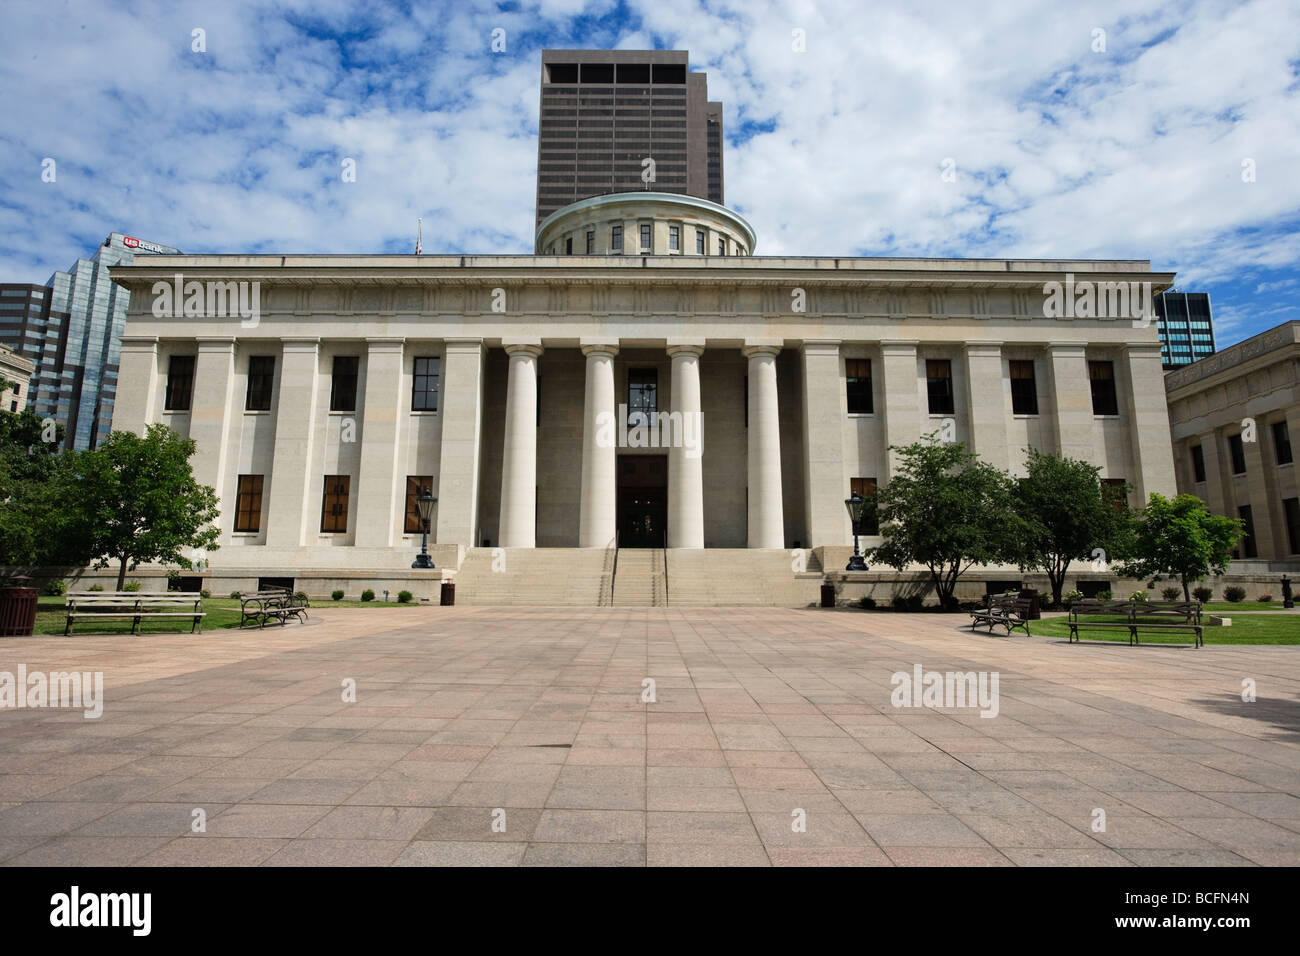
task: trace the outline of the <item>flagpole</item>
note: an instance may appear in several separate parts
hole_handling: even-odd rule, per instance
[[[416,255],[422,255],[422,217],[417,219],[417,239],[415,251]]]

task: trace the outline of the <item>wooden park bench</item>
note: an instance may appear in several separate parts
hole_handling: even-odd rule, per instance
[[[67,621],[64,636],[70,635],[75,621],[87,619],[132,619],[132,634],[139,634],[141,622],[146,619],[191,618],[191,633],[200,632],[204,615],[201,596],[176,592],[166,593],[77,591],[66,594]]]
[[[1071,605],[1068,620],[1070,642],[1081,641],[1079,631],[1089,629],[1106,630],[1121,629],[1127,631],[1130,646],[1139,644],[1139,631],[1157,632],[1186,631],[1194,632],[1196,648],[1203,646],[1202,604],[1197,601],[1188,602],[1116,601],[1082,600]],[[1109,618],[1109,620],[1081,620],[1084,616]]]
[[[277,620],[283,626],[291,616],[301,621],[308,616],[307,611],[310,605],[306,598],[299,598],[287,589],[273,588],[261,591],[240,594],[241,610],[240,628],[252,623],[264,628],[269,621]]]
[[[1029,599],[1020,597],[1018,593],[988,595],[986,607],[970,611],[972,620],[970,625],[972,629],[982,626],[987,626],[991,635],[995,626],[1003,626],[1008,636],[1014,629],[1021,629],[1029,637],[1028,621],[1033,602]]]

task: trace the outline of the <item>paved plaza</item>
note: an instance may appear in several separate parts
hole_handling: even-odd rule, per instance
[[[1300,646],[1182,648],[1075,645],[1044,638],[990,637],[958,629],[965,616],[742,608],[667,609],[425,608],[321,609],[307,625],[186,635],[0,639],[0,672],[103,671],[103,716],[94,720],[73,709],[0,709],[0,860],[6,865],[1119,865],[1300,865]],[[998,677],[997,716],[981,717],[979,707],[894,707],[892,676],[928,672],[985,672]],[[1256,702],[1241,701],[1245,679],[1254,680]]]

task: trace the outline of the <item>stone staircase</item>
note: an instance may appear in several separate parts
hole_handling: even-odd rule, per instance
[[[478,605],[598,606],[609,603],[608,596],[612,586],[613,550],[567,548],[518,549],[469,548],[455,579],[457,604]]]
[[[674,606],[766,606],[801,607],[818,601],[821,579],[820,557],[813,551],[806,552],[806,563],[800,572],[796,570],[794,556],[790,550],[728,549],[670,549],[667,553],[667,575],[670,586],[669,603]]]
[[[613,585],[613,606],[663,607],[668,603],[665,556],[663,549],[620,549],[617,554],[616,569]]]

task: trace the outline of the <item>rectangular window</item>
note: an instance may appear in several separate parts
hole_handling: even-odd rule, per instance
[[[239,475],[237,481],[237,502],[234,532],[260,532],[260,518],[262,506],[263,483],[264,475]]]
[[[953,414],[954,404],[950,360],[926,360],[926,368],[929,414]]]
[[[573,241],[572,237],[567,237],[565,241],[565,255],[573,255]]]
[[[718,243],[718,255],[722,256],[726,256],[726,242],[725,238],[719,238]]]
[[[255,411],[269,411],[271,407],[275,360],[275,356],[251,356],[249,362],[249,370],[246,394],[246,410]]]
[[[331,386],[330,411],[355,411],[358,378],[359,358],[355,356],[336,356],[333,360]]]
[[[1251,505],[1238,506],[1238,517],[1242,524],[1244,536],[1238,544],[1244,551],[1244,557],[1249,559],[1258,557],[1258,551],[1255,539],[1255,531],[1253,523],[1253,515]]]
[[[873,413],[873,397],[870,359],[846,359],[846,370],[847,409],[849,413]]]
[[[1294,498],[1288,498],[1283,501],[1285,517],[1288,532],[1289,554],[1295,554],[1300,553],[1300,499]]]
[[[1206,475],[1203,449],[1201,445],[1191,446],[1190,452],[1191,456],[1194,480],[1197,484],[1206,481]]]
[[[704,231],[696,230],[696,253],[702,255],[706,253],[705,245],[706,235]]]
[[[1126,482],[1124,478],[1104,478],[1100,480],[1102,498],[1111,503],[1116,510],[1122,511],[1128,508]]]
[[[595,234],[594,230],[589,230],[586,234],[586,254],[594,254]]]
[[[628,410],[629,422],[634,413],[641,412],[648,416],[657,412],[657,369],[633,368],[628,370]]]
[[[651,248],[651,226],[647,224],[640,225],[640,247],[647,250]]]
[[[423,491],[432,489],[432,476],[408,476],[406,482],[404,533],[411,534],[418,534],[424,531],[424,523],[420,516],[417,501]]]
[[[1033,360],[1014,360],[1009,362],[1010,381],[1012,394],[1013,414],[1024,415],[1038,415],[1038,406],[1034,364]]]
[[[174,355],[170,357],[164,408],[169,411],[190,411],[191,404],[195,362],[195,356]]]
[[[611,249],[618,251],[622,250],[622,225],[616,225],[611,227]]]
[[[347,532],[348,507],[350,475],[334,475],[324,477],[321,524],[321,533]]]
[[[680,250],[680,227],[676,226],[669,226],[669,249],[675,251]]]
[[[1286,421],[1278,421],[1271,426],[1277,465],[1291,464],[1293,459],[1289,435],[1289,428]]]
[[[1228,436],[1228,444],[1232,474],[1237,475],[1245,473],[1246,467],[1243,442],[1240,434]]]
[[[1118,407],[1113,368],[1113,363],[1109,361],[1088,361],[1093,411],[1093,415],[1118,415]]]
[[[879,535],[879,520],[874,505],[877,493],[877,479],[873,477],[853,477],[851,481],[850,496],[856,494],[873,505],[865,510],[860,524],[859,535]]]
[[[436,411],[438,406],[438,397],[440,366],[440,359],[436,357],[418,357],[414,359],[412,387],[412,402],[411,407],[413,411]]]

